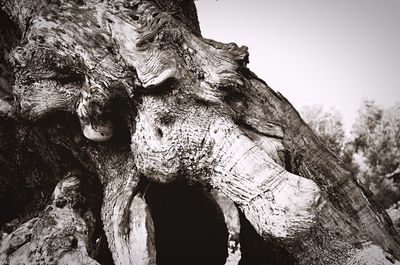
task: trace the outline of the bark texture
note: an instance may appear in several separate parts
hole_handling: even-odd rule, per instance
[[[242,264],[397,264],[400,257],[399,236],[385,212],[370,202],[368,191],[363,189],[338,158],[321,143],[288,101],[245,67],[249,56],[246,47],[221,43],[201,37],[194,3],[188,0],[48,1],[2,0],[1,5],[1,77],[0,81],[1,143],[1,210],[5,217],[2,224],[20,214],[19,228],[11,227],[2,240],[0,258],[9,263],[25,261],[39,264],[53,262],[136,264],[161,264],[167,260],[165,248],[158,243],[163,240],[162,213],[157,196],[177,199],[178,193],[168,193],[165,189],[176,182],[185,186],[199,185],[207,194],[212,190],[230,199],[240,211],[243,226],[240,239],[243,250]],[[90,211],[82,205],[71,203],[83,196],[78,191],[61,200],[64,207],[57,206],[64,187],[75,187],[79,182],[86,183]],[[215,264],[222,264],[228,255],[227,250],[228,232],[225,227],[218,238],[225,250],[215,256]],[[212,197],[204,201],[217,225],[223,214]],[[61,244],[70,237],[77,238],[67,250],[54,249],[53,242]],[[30,239],[37,248],[50,246],[50,253],[24,247]],[[77,228],[69,236],[58,230],[60,226]],[[7,210],[6,199],[16,202],[20,209]],[[39,233],[31,233],[49,218],[53,220]],[[11,193],[12,189],[32,192],[22,198]],[[58,207],[43,208],[51,201],[51,191],[59,180],[51,202]],[[62,178],[72,170],[78,173],[76,178]],[[158,196],[154,192],[156,184],[162,186]],[[87,211],[93,213],[90,221],[85,220]],[[35,202],[29,200],[38,196],[42,196]]]
[[[89,238],[93,232],[94,226],[94,217],[90,210],[83,212],[84,198],[79,191],[79,180],[75,177],[68,177],[57,184],[53,194],[52,204],[48,206],[38,218],[33,218],[19,226],[16,230],[4,238],[0,250],[0,264],[100,264],[90,257],[87,249]]]

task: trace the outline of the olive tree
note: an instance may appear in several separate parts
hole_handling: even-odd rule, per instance
[[[1,0],[1,113],[1,196],[3,231],[0,252],[0,261],[4,264],[113,264],[168,264],[172,262],[186,264],[224,264],[227,254],[227,232],[221,209],[209,193],[216,192],[230,199],[239,211],[241,221],[240,242],[242,249],[242,264],[391,264],[400,259],[399,238],[386,214],[369,201],[368,191],[362,190],[350,172],[318,139],[283,95],[273,90],[246,67],[249,55],[247,48],[202,38],[194,4],[192,0],[83,0],[77,1],[55,0]],[[179,246],[168,244],[175,237],[181,239],[198,238],[199,245]],[[190,219],[189,213],[198,217]]]

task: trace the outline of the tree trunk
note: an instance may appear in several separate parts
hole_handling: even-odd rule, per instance
[[[195,6],[192,0],[47,1],[2,0],[0,40],[0,112],[1,116],[0,149],[0,223],[3,227],[0,245],[0,263],[5,264],[98,264],[224,264],[232,253],[228,249],[228,238],[238,238],[242,251],[242,264],[400,264],[399,236],[385,212],[371,201],[369,191],[363,189],[339,159],[321,143],[288,101],[246,68],[248,57],[247,48],[218,42],[201,37]],[[226,210],[218,195],[229,198],[238,209],[241,222],[240,237],[223,221]]]

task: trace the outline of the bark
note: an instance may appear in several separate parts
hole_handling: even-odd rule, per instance
[[[77,212],[83,208],[82,196],[79,192],[79,180],[75,177],[68,177],[59,183],[54,190],[52,204],[47,207],[39,218],[33,218],[19,226],[15,231],[5,237],[0,248],[0,264],[99,264],[89,256],[87,248],[88,242],[88,238],[92,233],[94,226],[94,220],[93,215],[89,209],[84,212]],[[81,208],[77,211],[77,207]]]
[[[179,198],[180,189],[213,191],[229,198],[238,207],[241,217],[240,243],[243,249],[241,264],[391,264],[400,259],[399,236],[385,212],[371,201],[368,191],[362,188],[340,160],[321,143],[288,101],[245,67],[249,56],[246,47],[221,43],[201,37],[194,3],[188,0],[74,1],[30,1],[2,0],[1,5],[1,106],[1,188],[2,224],[20,215],[16,223],[24,223],[17,228],[8,223],[1,245],[1,259],[11,263],[24,261],[38,264],[52,262],[109,263],[111,258],[102,254],[110,250],[114,264],[167,264],[169,251],[161,242],[166,234],[162,224],[167,221],[159,202],[165,198]],[[75,204],[59,209],[45,207],[51,199],[51,190],[64,185],[64,177],[72,171],[77,172],[76,183],[83,182],[90,199],[84,204]],[[215,263],[222,265],[227,256],[228,230],[217,228],[223,215],[213,198],[208,195],[204,198],[192,197],[199,212],[204,204],[214,223],[207,226],[221,244],[216,246]],[[78,240],[68,248],[54,250],[53,242],[63,242],[72,236]],[[77,227],[69,236],[58,231],[59,227]],[[63,200],[69,202],[85,196],[77,192]],[[6,209],[6,200],[12,200],[19,209]],[[33,233],[38,225],[45,222],[43,233]],[[84,220],[88,208],[93,214],[90,222]],[[28,249],[25,245],[30,239],[38,249]],[[22,199],[11,191],[21,191],[27,194]],[[175,221],[186,217],[176,210]],[[50,215],[58,225],[46,223]],[[176,193],[167,191],[179,183]],[[39,252],[39,247],[53,250],[49,252]],[[52,202],[57,206],[57,191]],[[64,213],[72,219],[60,218]],[[177,208],[181,199],[172,204]],[[91,236],[89,225],[95,230]]]

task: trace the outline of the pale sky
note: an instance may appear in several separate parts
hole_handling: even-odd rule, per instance
[[[400,0],[245,0],[197,0],[196,4],[203,36],[223,42],[232,42],[249,47],[250,57],[249,68],[276,90],[282,93],[299,110],[302,106],[318,104],[335,108],[342,113],[346,129],[349,130],[355,118],[362,99],[375,99],[381,106],[389,106],[400,101]]]

